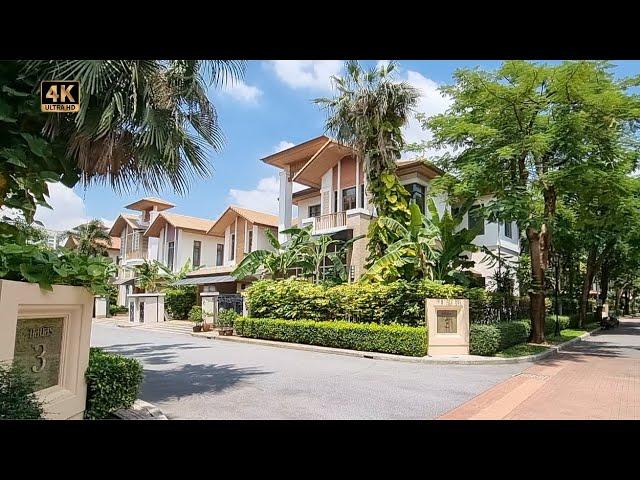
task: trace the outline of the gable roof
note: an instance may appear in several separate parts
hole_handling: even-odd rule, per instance
[[[107,244],[106,240],[102,239],[95,240],[97,244],[103,245],[109,250],[120,250],[121,246],[121,237],[111,236],[111,245]],[[77,247],[78,243],[77,237],[73,235],[69,235],[64,245],[65,248],[72,249]]]
[[[110,230],[109,231],[109,235],[113,237],[115,236],[120,237],[122,231],[127,224],[133,229],[145,229],[147,226],[139,224],[139,217],[134,214],[129,214],[121,213],[118,217],[114,222]]]
[[[178,228],[199,233],[207,234],[216,221],[203,218],[183,215],[172,213],[160,212],[144,233],[144,236],[149,237],[158,237],[163,227],[167,224],[171,224],[174,228]]]
[[[226,227],[232,223],[238,215],[239,216],[254,224],[265,226],[274,227],[278,227],[278,216],[266,213],[231,205],[225,211],[215,222],[213,226],[209,230],[207,234],[219,236],[223,236],[225,232]]]

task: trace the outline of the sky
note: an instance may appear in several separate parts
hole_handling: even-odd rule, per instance
[[[280,61],[248,61],[244,79],[222,89],[210,88],[209,95],[217,111],[221,127],[226,139],[226,145],[220,153],[210,152],[209,159],[213,167],[213,176],[207,179],[194,179],[187,194],[181,197],[169,190],[154,192],[135,190],[119,195],[106,186],[76,186],[73,190],[58,184],[50,185],[50,203],[54,210],[38,208],[36,216],[48,229],[66,230],[94,218],[102,219],[108,225],[124,210],[124,206],[144,196],[158,196],[177,205],[171,212],[207,218],[215,219],[231,204],[277,214],[278,170],[260,161],[263,157],[324,134],[325,113],[312,99],[332,95],[330,77],[341,73],[344,64],[342,60]],[[397,77],[420,89],[421,95],[416,111],[431,115],[445,111],[450,102],[437,91],[438,86],[450,83],[455,69],[477,67],[495,69],[502,62],[490,60],[483,61],[401,60]],[[640,74],[640,61],[614,61],[616,77]],[[415,121],[410,121],[404,130],[405,140],[410,143],[430,138]],[[382,61],[362,61],[365,66],[373,66]]]

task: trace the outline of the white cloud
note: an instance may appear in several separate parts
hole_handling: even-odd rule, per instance
[[[378,60],[376,66],[378,68],[389,65],[390,61],[388,60]]]
[[[236,100],[250,104],[257,104],[259,99],[263,93],[258,87],[249,85],[243,81],[239,80],[225,86],[221,91],[223,94],[227,95]]]
[[[331,87],[331,77],[340,73],[344,62],[337,60],[276,60],[269,62],[273,67],[276,74],[284,83],[293,88],[307,88],[317,90],[329,90]]]
[[[423,113],[428,117],[445,112],[452,102],[451,98],[443,96],[437,89],[439,85],[432,80],[422,75],[421,73],[409,70],[403,79],[420,91],[421,95],[415,108],[416,112]],[[406,144],[432,140],[432,134],[422,129],[420,124],[413,116],[402,130]],[[427,156],[440,154],[443,152],[432,149],[428,149],[426,152]],[[411,153],[404,156],[415,156],[416,154]]]
[[[86,213],[84,202],[73,190],[60,183],[48,183],[49,191],[48,202],[52,209],[37,207],[35,219],[41,221],[46,228],[54,230],[67,230],[75,227],[90,220]]]
[[[286,140],[282,140],[275,146],[272,153],[277,153],[295,146],[295,144]]]
[[[229,202],[236,205],[246,208],[278,215],[279,178],[276,175],[260,179],[256,188],[251,190],[247,190],[229,189]],[[307,188],[306,186],[294,183],[293,188],[294,192]],[[294,217],[296,213],[294,206]]]

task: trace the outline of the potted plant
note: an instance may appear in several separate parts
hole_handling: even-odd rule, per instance
[[[202,309],[200,306],[193,306],[189,312],[188,319],[195,323],[193,327],[193,332],[198,332],[202,331],[203,320]]]
[[[218,331],[219,335],[233,335],[234,327],[234,322],[238,315],[236,311],[232,309],[224,309],[219,312],[218,317]]]

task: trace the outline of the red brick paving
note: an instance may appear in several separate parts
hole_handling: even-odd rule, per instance
[[[441,419],[640,419],[640,319],[621,319],[620,327],[607,331],[599,332],[569,347],[560,354],[542,361],[504,382],[490,389],[457,408],[442,415]]]

